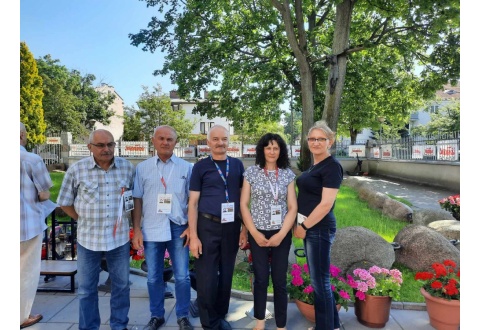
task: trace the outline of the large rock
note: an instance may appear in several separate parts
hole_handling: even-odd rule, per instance
[[[384,201],[382,212],[385,215],[395,219],[410,222],[412,221],[412,217],[413,211],[410,207],[394,199],[389,198]]]
[[[381,210],[383,207],[387,199],[390,199],[390,197],[385,194],[380,192],[376,192],[369,200],[367,200],[369,207]]]
[[[395,261],[395,253],[391,244],[374,232],[363,227],[354,226],[337,229],[336,237],[331,250],[331,263],[343,270],[344,275],[347,273],[352,274],[355,268],[368,268],[374,265],[381,267],[390,269]]]
[[[446,238],[451,241],[458,241],[453,245],[460,249],[459,243],[460,239],[460,221],[456,220],[437,220],[439,221],[434,221],[429,224],[428,227],[433,229],[444,236]]]
[[[424,209],[420,210],[417,210],[413,212],[412,223],[415,224],[427,226],[430,223],[434,221],[441,220],[455,220],[455,219],[451,213],[447,211],[442,209],[438,210],[428,209]]]
[[[441,234],[434,230],[425,226],[412,224],[405,227],[395,236],[394,241],[400,245],[400,249],[395,250],[395,261],[406,266],[414,271],[430,271],[433,263],[438,262],[442,262],[446,259],[454,260],[460,266],[460,251],[446,238]]]

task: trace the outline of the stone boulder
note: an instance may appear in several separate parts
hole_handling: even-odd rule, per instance
[[[437,220],[439,221],[434,221],[430,223],[427,227],[431,228],[441,234],[446,238],[451,241],[456,241],[454,245],[459,249],[460,233],[460,221],[456,220]]]
[[[392,218],[408,222],[412,222],[412,217],[413,211],[410,207],[394,199],[389,198],[384,201],[382,212],[383,214]]]
[[[65,172],[67,168],[67,165],[64,163],[57,163],[55,164],[51,164],[47,165],[47,169],[49,172],[53,172],[57,171],[61,172]]]
[[[367,185],[362,185],[358,187],[358,195],[360,199],[368,202],[369,201],[375,198],[376,192],[376,191]]]
[[[414,271],[430,271],[433,263],[438,262],[442,262],[446,259],[451,259],[460,265],[460,251],[446,238],[441,234],[431,228],[424,226],[411,224],[403,228],[394,238],[394,242],[399,244],[400,248],[395,250],[395,261],[406,266]]]
[[[341,269],[344,275],[348,273],[352,275],[354,268],[363,268],[367,269],[374,265],[381,267],[390,269],[395,261],[395,253],[391,244],[374,232],[363,227],[354,226],[337,229],[336,236],[331,251],[331,263]]]
[[[423,209],[421,210],[417,210],[413,212],[412,221],[413,224],[423,225],[426,226],[430,223],[434,221],[441,220],[455,220],[455,219],[451,213],[447,211],[442,209],[438,210],[428,209]]]
[[[381,210],[382,209],[383,209],[385,202],[388,198],[389,199],[391,198],[385,194],[380,192],[376,192],[369,200],[367,200],[369,207]]]
[[[344,178],[344,180],[342,182],[343,185],[350,187],[356,190],[357,190],[359,186],[363,184],[364,183],[360,180],[358,180],[358,178],[350,176],[351,177]]]

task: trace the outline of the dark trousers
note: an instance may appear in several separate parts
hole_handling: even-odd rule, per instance
[[[271,275],[274,293],[274,314],[277,328],[282,328],[286,326],[287,318],[287,308],[288,304],[287,285],[288,256],[292,240],[291,230],[285,237],[279,246],[275,247],[260,247],[255,241],[253,237],[249,234],[249,241],[251,249],[254,275],[253,291],[254,301],[254,317],[261,320],[265,319],[265,313],[267,298],[267,292],[270,274]],[[278,230],[267,231],[259,230],[268,239],[280,231]]]
[[[202,254],[195,262],[195,266],[197,286],[197,299],[200,319],[203,329],[219,329],[219,320],[224,318],[228,312],[231,293],[232,281],[236,257],[239,247],[240,219],[236,219],[235,222],[222,224],[207,218],[203,217],[199,214],[197,224],[197,233],[202,245]]]

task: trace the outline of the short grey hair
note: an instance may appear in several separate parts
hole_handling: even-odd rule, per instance
[[[215,125],[211,127],[207,133],[207,140],[210,140],[210,133],[213,129],[222,128],[224,131],[225,129],[226,135],[227,133],[227,138],[230,139],[230,134],[228,129],[221,125]]]
[[[175,140],[177,140],[178,136],[177,132],[172,126],[166,125],[162,125],[155,127],[153,134],[154,136],[155,134],[155,132],[160,129],[165,128],[166,128],[170,129],[173,133],[175,137]]]
[[[20,123],[20,132],[26,132],[26,128],[24,124],[21,122]]]
[[[314,123],[314,125],[310,128],[308,132],[307,137],[310,136],[311,132],[314,130],[318,129],[323,131],[327,136],[327,138],[331,140],[334,139],[336,132],[333,131],[327,124],[325,120],[321,120]]]

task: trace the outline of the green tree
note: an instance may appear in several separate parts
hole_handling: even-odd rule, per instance
[[[432,113],[430,116],[430,121],[425,125],[420,125],[415,127],[411,129],[411,135],[417,135],[436,134],[443,133],[460,132],[460,103],[457,101],[453,101],[442,108],[441,107],[437,113]]]
[[[37,66],[33,56],[25,42],[20,42],[20,121],[23,122],[28,132],[27,143],[28,149],[45,141],[45,134],[46,126],[44,118],[44,111],[42,105],[42,99],[44,95],[42,89],[42,79],[38,72]]]
[[[80,72],[76,70],[69,70],[65,66],[61,65],[58,59],[53,60],[49,54],[36,60],[39,69],[39,73],[43,79],[43,88],[44,94],[43,103],[43,107],[45,111],[45,119],[47,123],[47,132],[54,133],[59,133],[63,131],[70,131],[74,140],[80,140],[90,133],[94,121],[100,122],[106,125],[110,123],[109,118],[115,113],[108,108],[114,102],[114,96],[110,93],[106,94],[98,92],[93,86],[96,77],[90,73],[82,76]]]
[[[308,167],[311,161],[305,138],[316,116],[327,120],[332,129],[336,131],[340,114],[341,102],[347,71],[347,64],[350,54],[361,51],[368,52],[380,46],[397,49],[408,69],[407,73],[414,75],[415,64],[423,65],[421,86],[425,95],[430,95],[446,81],[459,79],[459,0],[414,0],[407,2],[399,0],[375,0],[367,2],[352,0],[304,0],[261,0],[248,2],[225,0],[184,1],[174,0],[147,0],[147,6],[158,6],[162,18],[153,17],[147,28],[129,36],[134,46],[143,45],[142,50],[154,52],[158,48],[167,53],[163,68],[153,73],[163,75],[170,74],[172,80],[179,85],[179,94],[196,98],[210,86],[219,86],[218,90],[209,93],[209,98],[218,104],[217,109],[206,103],[197,109],[203,113],[213,110],[235,121],[238,117],[231,112],[246,112],[246,120],[263,120],[264,111],[279,111],[275,105],[281,104],[293,90],[297,102],[302,105],[302,163]],[[403,86],[392,84],[392,88],[400,90]]]
[[[127,122],[127,125],[138,123],[138,120],[140,120],[143,133],[146,139],[150,139],[153,135],[155,127],[162,125],[169,125],[175,128],[176,131],[180,140],[188,139],[190,134],[193,129],[194,125],[190,120],[185,119],[185,110],[181,109],[172,110],[171,101],[168,95],[163,93],[160,85],[157,84],[150,93],[148,86],[142,86],[144,91],[137,102],[139,109],[137,110],[130,110],[128,115],[137,119]],[[131,131],[132,127],[127,127],[127,131]]]
[[[143,130],[142,126],[141,117],[141,113],[133,108],[131,107],[126,107],[124,110],[124,132],[122,138],[126,141],[146,141],[146,135]]]

